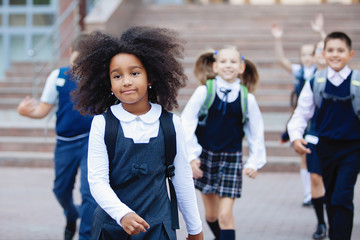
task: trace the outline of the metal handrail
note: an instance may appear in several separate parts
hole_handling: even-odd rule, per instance
[[[75,12],[75,22],[77,23],[75,26],[71,25],[67,26],[66,30],[62,32],[62,36],[66,39],[70,39],[71,34],[74,30],[75,34],[79,31],[79,21],[80,17],[79,10],[79,0],[75,0],[66,9],[55,22],[48,33],[44,36],[41,39],[33,48],[28,50],[27,53],[31,59],[33,66],[33,75],[32,94],[34,98],[37,98],[40,83],[43,81],[43,77],[49,72],[49,67],[54,68],[56,63],[63,52],[59,52],[63,49],[68,49],[72,41],[67,41],[65,47],[64,45],[61,49],[58,45],[53,47],[52,60],[43,62],[36,60],[36,56],[40,51],[45,44],[51,40],[55,41],[57,39],[59,26],[69,17],[71,13]]]

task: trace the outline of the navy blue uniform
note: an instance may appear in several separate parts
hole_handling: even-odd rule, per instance
[[[317,151],[321,166],[323,179],[326,191],[325,196],[325,202],[330,226],[329,233],[330,240],[350,240],[352,231],[354,210],[353,202],[354,188],[360,168],[360,122],[354,113],[351,101],[351,98],[343,101],[323,98],[321,106],[317,111],[316,126],[319,138],[319,142],[317,145]],[[335,86],[327,80],[324,92],[329,95],[344,99],[350,95],[350,83],[351,73],[346,80],[340,86]]]
[[[120,200],[139,215],[150,225],[150,229],[137,235],[129,236],[120,225],[98,206],[95,211],[92,229],[92,239],[115,240],[131,239],[135,240],[156,239],[172,240],[176,239],[176,231],[172,228],[170,202],[167,190],[165,174],[166,165],[165,160],[165,147],[159,147],[164,145],[164,137],[162,128],[159,128],[159,135],[155,138],[151,138],[149,143],[134,144],[133,140],[125,137],[120,123],[118,130],[115,155],[109,165],[109,173],[110,185]]]

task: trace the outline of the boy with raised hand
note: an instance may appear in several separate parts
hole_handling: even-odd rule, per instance
[[[92,120],[91,116],[82,116],[79,111],[74,109],[74,103],[71,97],[71,92],[77,88],[77,82],[72,79],[71,72],[71,66],[66,66],[53,70],[48,77],[45,84],[40,101],[28,96],[20,102],[17,109],[19,114],[23,116],[35,119],[40,119],[49,115],[54,107],[57,106],[56,117],[56,146],[54,155],[55,178],[53,191],[59,203],[63,209],[66,220],[66,224],[64,234],[64,240],[72,240],[76,232],[76,222],[79,217],[81,219],[79,231],[79,240],[90,240],[91,226],[93,213],[97,205],[90,192],[87,176],[87,162],[88,140],[89,132]],[[84,33],[76,37],[73,41],[70,48],[70,63],[72,64],[79,54],[83,43],[87,41],[88,35]],[[73,189],[79,168],[81,173],[80,182],[81,182],[80,191],[82,199],[80,207],[75,205],[73,197]]]
[[[350,69],[347,64],[352,59],[354,52],[351,48],[351,40],[344,32],[333,32],[326,36],[323,55],[328,65],[327,69],[317,72],[314,78],[305,83],[298,100],[297,106],[294,113],[287,126],[291,141],[296,152],[302,154],[311,152],[303,136],[304,131],[310,119],[316,114],[316,129],[319,139],[316,149],[320,163],[326,192],[325,201],[329,224],[329,236],[331,240],[350,240],[352,231],[354,210],[353,204],[354,188],[360,167],[360,109],[360,83],[358,71]]]

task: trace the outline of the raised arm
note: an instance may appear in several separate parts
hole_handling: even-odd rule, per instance
[[[292,68],[291,64],[292,64],[289,59],[285,57],[283,46],[282,42],[283,30],[282,28],[275,24],[273,24],[271,30],[271,32],[274,38],[275,42],[275,49],[276,57],[279,62],[284,69],[290,73],[292,73]]]
[[[326,34],[323,27],[324,27],[324,18],[322,14],[323,13],[320,13],[316,15],[314,21],[311,21],[310,24],[313,30],[319,34],[322,41],[323,40],[326,38]]]

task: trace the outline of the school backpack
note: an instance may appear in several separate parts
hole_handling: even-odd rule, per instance
[[[360,78],[359,71],[357,70],[353,70],[352,72],[350,86],[350,95],[346,97],[328,96],[327,97],[335,100],[336,101],[342,101],[346,100],[351,99],[352,104],[355,115],[360,119]],[[324,92],[327,76],[327,70],[324,70],[320,71],[316,71],[314,79],[312,89],[313,89],[314,99],[315,104],[317,108],[320,108],[324,95],[327,95]]]
[[[165,151],[165,156],[166,170],[165,175],[168,181],[170,193],[171,203],[171,207],[172,225],[173,229],[179,229],[178,211],[176,193],[173,185],[171,179],[175,174],[175,167],[173,163],[176,153],[176,135],[175,130],[172,119],[172,113],[163,110],[160,119],[160,126],[162,130],[164,135]],[[103,114],[105,118],[105,134],[104,138],[109,158],[109,166],[114,156],[118,130],[119,125],[119,121],[113,114],[110,109]]]
[[[198,113],[198,120],[199,118],[198,124],[201,126],[205,126],[208,114],[208,111],[213,103],[216,95],[216,83],[215,79],[210,79],[206,81],[207,93],[205,100],[202,105]],[[242,123],[245,124],[248,120],[248,90],[244,85],[240,84],[241,107],[242,111],[242,117],[243,115]]]

